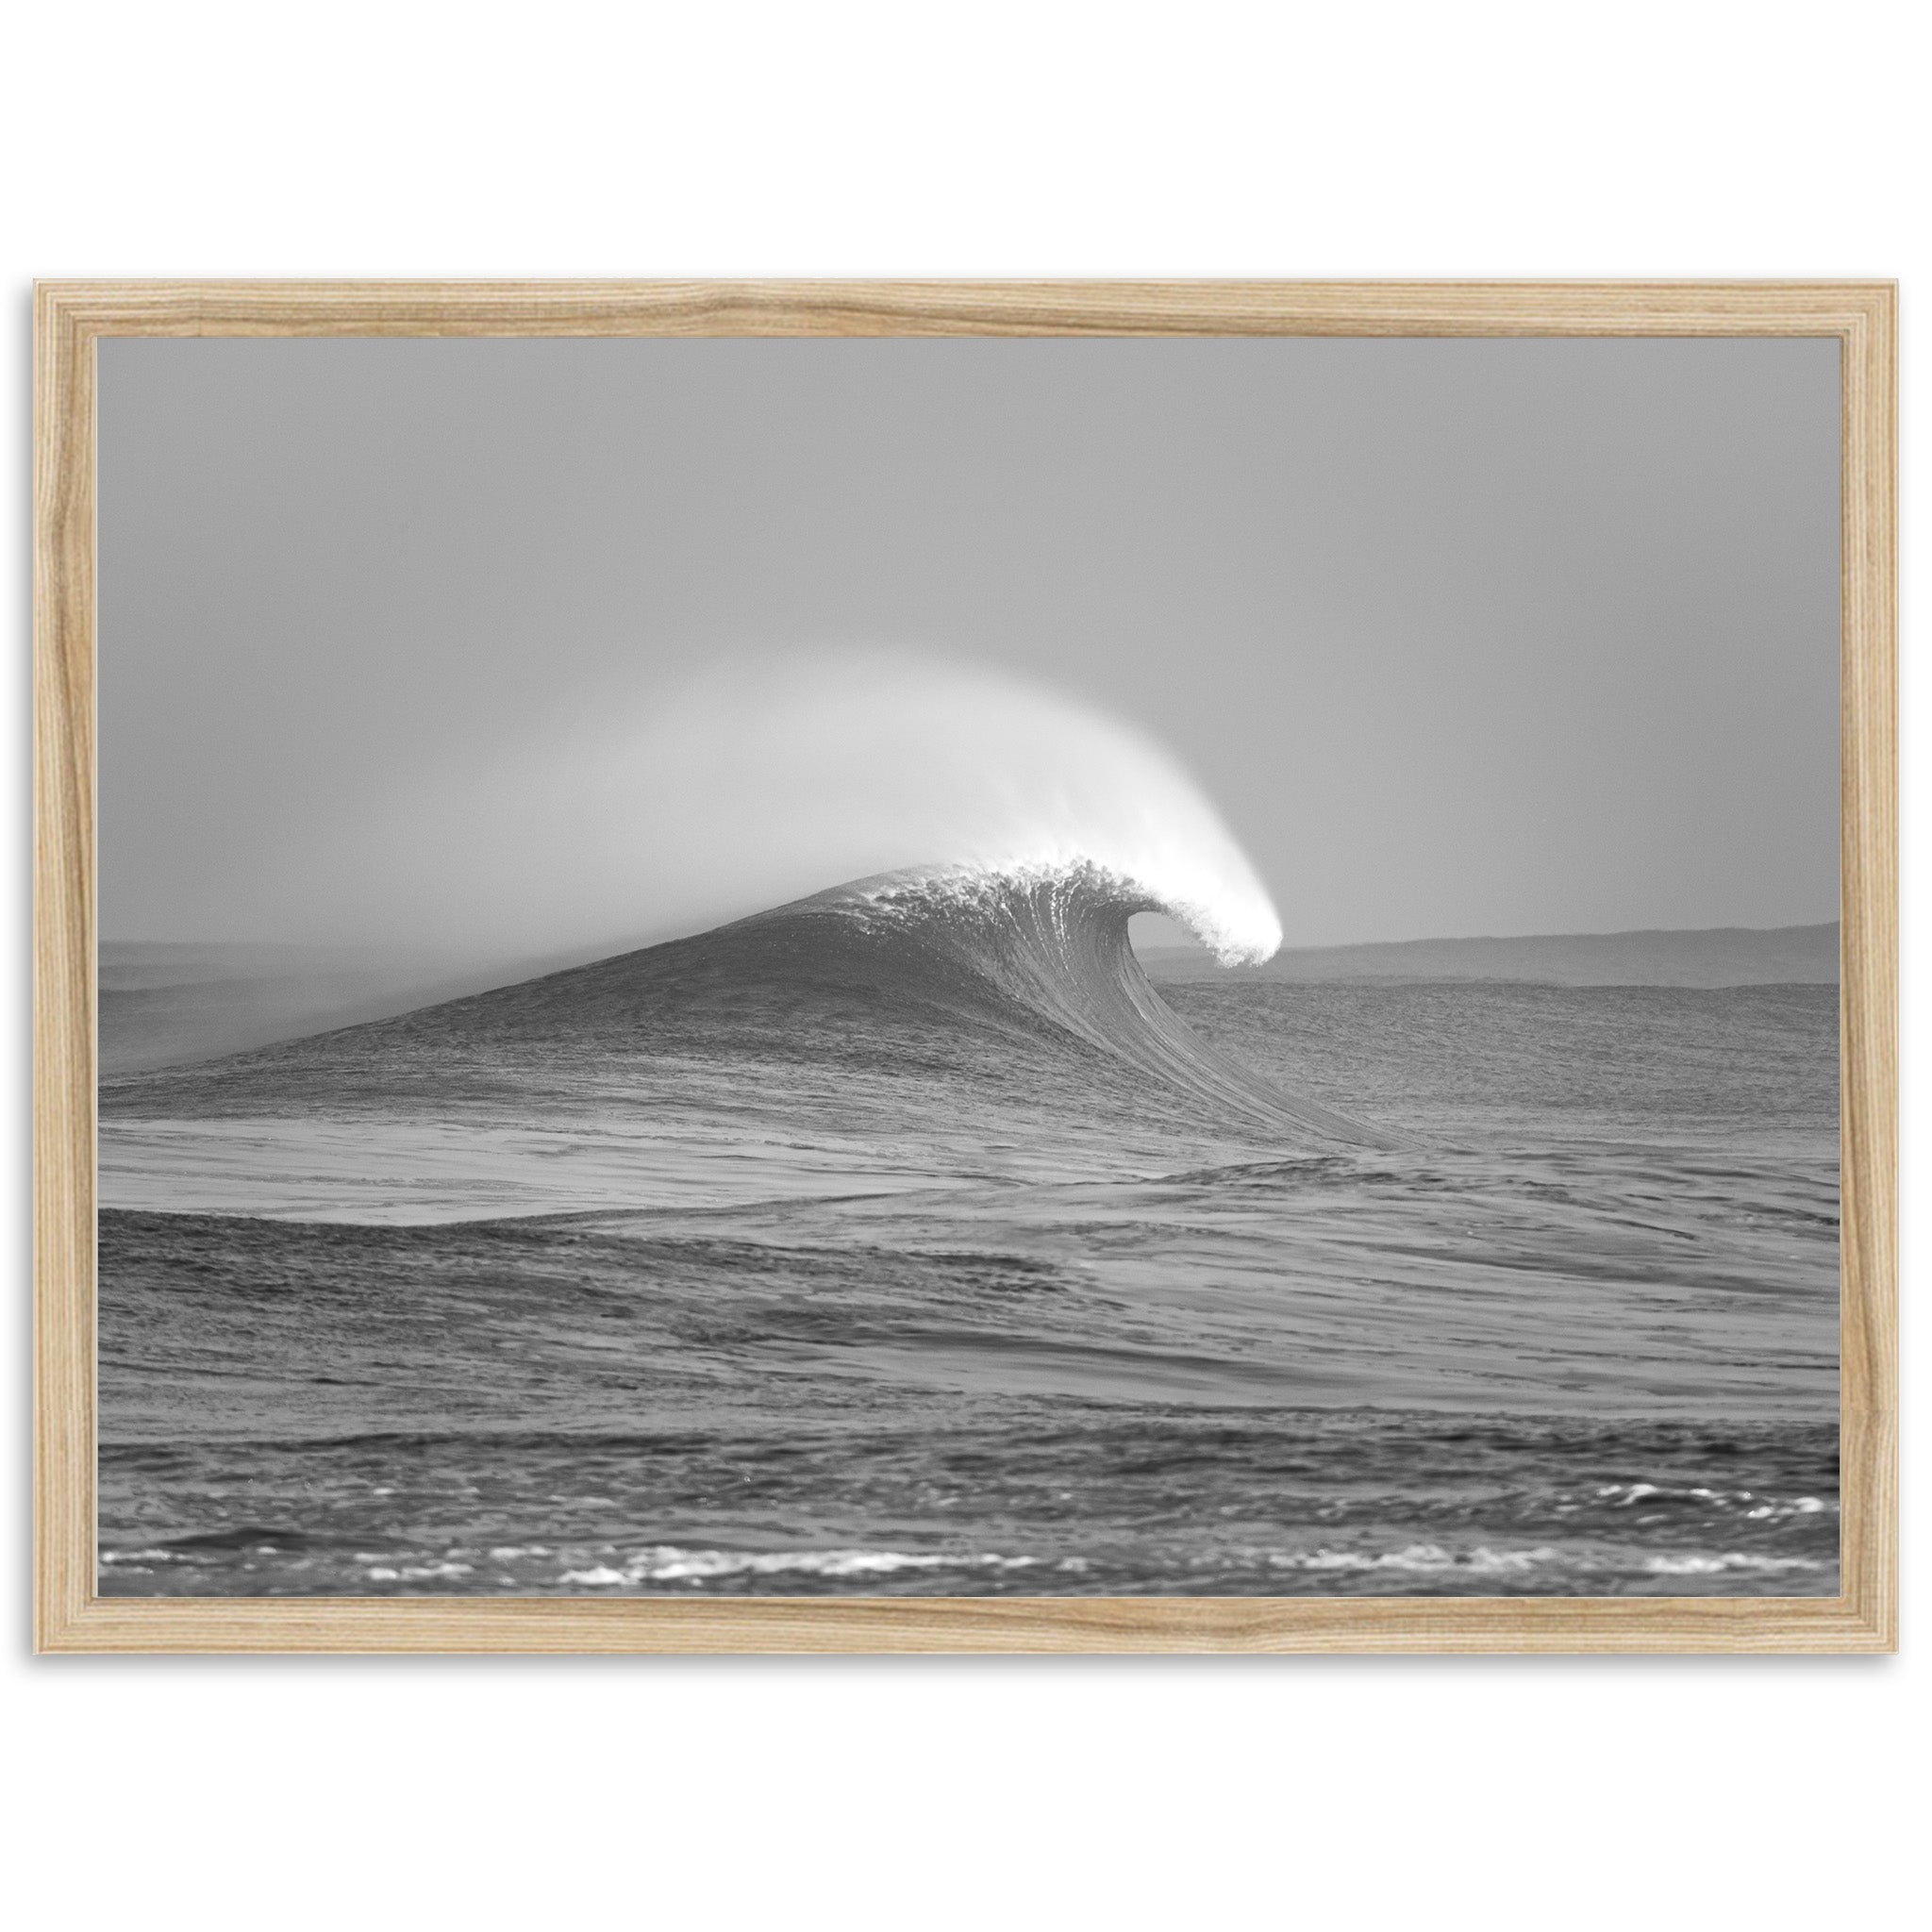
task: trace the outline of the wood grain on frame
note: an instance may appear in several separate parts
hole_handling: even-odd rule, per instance
[[[35,453],[36,1644],[44,1652],[1871,1652],[1897,1647],[1896,285],[1882,282],[48,282],[36,291]],[[1842,346],[1842,1595],[1837,1598],[102,1599],[95,1594],[95,343],[102,337],[1835,336]]]

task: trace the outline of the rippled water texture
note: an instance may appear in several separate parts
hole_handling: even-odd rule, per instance
[[[114,1593],[1835,1593],[1838,1588],[1836,988],[1669,989],[1216,980],[1152,988],[1125,947],[1134,899],[1088,879],[959,892],[918,879],[867,883],[702,938],[320,1039],[104,1084],[100,1288],[101,1589]]]

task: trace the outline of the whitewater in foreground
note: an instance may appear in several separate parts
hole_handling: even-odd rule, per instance
[[[340,1031],[104,1081],[101,1095],[101,1589],[119,1593],[655,1592],[1829,1593],[1837,1591],[1837,1004],[1829,986],[1591,987],[1426,981],[1313,984],[1229,976],[1156,987],[1128,942],[1136,911],[1175,911],[1229,958],[1270,950],[1272,911],[1186,900],[1080,858],[918,869],[854,882],[694,937]]]

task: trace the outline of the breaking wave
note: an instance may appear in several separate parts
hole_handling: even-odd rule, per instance
[[[696,934],[381,1020],[112,1086],[105,1105],[115,1115],[162,1108],[252,1118],[291,1110],[315,1120],[457,1089],[491,1105],[512,1094],[523,1129],[547,1108],[582,1108],[597,1091],[626,1119],[644,1105],[653,1118],[781,1140],[788,1134],[864,1133],[904,1146],[965,1136],[988,1145],[1024,1137],[1042,1160],[1075,1147],[1166,1163],[1199,1150],[1167,1135],[1181,1126],[1273,1147],[1409,1145],[1260,1073],[1190,1028],[1160,996],[1135,957],[1128,931],[1136,913],[1168,913],[1231,953],[1224,911],[1083,858],[1001,868],[969,861],[910,867],[851,881]]]

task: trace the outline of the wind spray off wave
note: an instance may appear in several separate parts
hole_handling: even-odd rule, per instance
[[[809,653],[790,658],[729,657],[676,690],[602,693],[597,706],[533,723],[525,749],[479,769],[426,769],[412,797],[371,825],[345,873],[360,882],[355,901],[328,908],[330,933],[366,924],[508,956],[554,954],[699,928],[822,891],[834,882],[938,864],[1010,877],[1093,866],[1190,928],[1224,964],[1265,959],[1281,944],[1281,922],[1255,869],[1201,786],[1144,732],[1089,705],[1010,675],[904,656]]]
[[[1190,927],[1223,964],[1264,960],[1281,945],[1281,922],[1254,867],[1198,783],[1146,734],[1084,703],[1008,675],[870,655],[814,659],[808,674],[762,664],[755,677],[725,674],[688,689],[655,718],[641,758],[688,793],[705,796],[722,867],[743,875],[771,874],[759,903],[824,888],[830,881],[934,865],[999,877],[1039,877],[1093,867]]]

